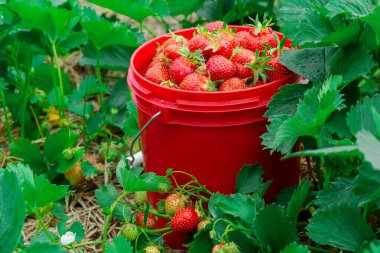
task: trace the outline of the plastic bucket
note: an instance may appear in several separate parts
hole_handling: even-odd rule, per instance
[[[161,43],[168,39],[167,34],[146,43],[136,50],[132,57],[127,79],[132,92],[132,98],[137,107],[139,126],[144,126],[153,115],[160,111],[162,113],[146,128],[141,137],[142,150],[144,157],[144,169],[164,176],[168,168],[185,171],[195,176],[198,180],[212,191],[226,194],[234,192],[236,175],[243,165],[257,163],[264,166],[264,178],[273,181],[265,197],[267,201],[273,201],[279,190],[298,183],[299,173],[299,159],[280,160],[279,154],[270,155],[269,151],[263,149],[260,136],[266,131],[266,119],[263,115],[271,98],[281,86],[299,81],[299,76],[291,74],[280,80],[249,89],[227,92],[206,93],[171,89],[151,82],[143,77],[151,60],[155,53],[157,43]],[[185,29],[174,33],[190,39],[196,29]],[[153,204],[162,196],[154,194],[149,196]],[[178,178],[179,183],[187,182],[189,178]],[[239,30],[245,30],[247,27],[235,26]]]

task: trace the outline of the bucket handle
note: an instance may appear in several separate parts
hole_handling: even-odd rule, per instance
[[[135,160],[135,158],[133,152],[134,145],[136,141],[137,141],[140,136],[144,131],[154,120],[155,119],[160,115],[161,115],[161,111],[159,111],[151,117],[147,122],[139,131],[133,139],[130,148],[130,154],[131,160],[128,162],[132,165]]]

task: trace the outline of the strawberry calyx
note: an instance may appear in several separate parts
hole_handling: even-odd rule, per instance
[[[179,54],[182,56],[192,64],[195,65],[199,65],[205,62],[205,60],[202,54],[202,50],[197,50],[193,52],[191,52],[187,46],[184,46],[179,49]]]
[[[179,89],[179,86],[173,82],[169,80],[165,81],[164,81],[159,84],[162,86],[163,86],[171,88]]]
[[[271,26],[275,25],[274,24],[272,21],[272,20],[269,16],[269,19],[266,14],[265,14],[263,18],[263,21],[261,22],[258,15],[257,14],[255,19],[252,19],[250,16],[249,19],[254,23],[252,24],[247,24],[247,26],[250,26],[254,28],[254,35],[257,36],[258,36],[267,32],[271,32],[272,31]]]
[[[267,75],[265,71],[266,70],[274,70],[274,69],[266,63],[271,60],[273,58],[272,56],[268,56],[266,50],[265,50],[260,54],[259,50],[255,52],[255,60],[251,63],[247,63],[246,66],[250,67],[252,70],[254,75],[253,76],[253,85],[257,83],[260,77],[265,83],[267,80]]]

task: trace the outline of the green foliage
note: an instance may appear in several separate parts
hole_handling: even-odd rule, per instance
[[[244,194],[256,192],[258,190],[259,190],[262,183],[263,168],[262,166],[254,165],[245,165],[239,172],[237,176],[236,183],[235,192]]]
[[[125,238],[121,236],[118,236],[114,238],[112,243],[107,242],[107,250],[104,252],[109,253],[132,253],[134,252],[130,242]]]
[[[21,238],[21,232],[24,224],[25,212],[25,206],[22,192],[20,182],[19,182],[15,173],[11,171],[5,170],[0,170],[0,218],[0,235],[2,239],[2,243],[0,245],[0,252],[12,252],[15,250],[18,243]],[[9,189],[13,189],[10,192]]]
[[[375,239],[375,235],[371,228],[367,223],[363,216],[359,213],[358,209],[353,209],[347,205],[343,204],[338,206],[333,206],[316,212],[313,216],[307,228],[308,230],[308,236],[313,240],[323,245],[328,245],[349,251],[353,251],[363,243],[363,242]]]
[[[299,245],[295,243],[291,243],[282,250],[281,249],[280,253],[305,253],[309,252],[308,249],[308,247],[304,245]]]

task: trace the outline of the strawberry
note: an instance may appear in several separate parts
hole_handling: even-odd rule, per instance
[[[223,80],[228,79],[234,76],[236,71],[236,68],[233,62],[224,57],[219,55],[215,55],[208,60],[206,66],[206,73],[208,73],[209,74],[212,81],[219,80]]]
[[[232,62],[234,62],[236,66],[236,76],[240,78],[241,79],[249,78],[253,77],[253,72],[251,68],[246,65],[255,61],[255,54],[251,51],[247,49],[237,47],[234,51],[233,55],[231,58]]]
[[[270,26],[273,25],[271,18],[267,19],[265,15],[264,17],[264,21],[260,22],[258,17],[257,15],[255,20],[252,20],[254,24],[253,23],[253,27],[254,28],[249,31],[250,33],[255,39],[253,42],[254,45],[252,51],[256,51],[257,50],[261,51],[265,49],[265,44],[269,45],[271,47],[275,47],[277,46],[277,42],[273,34],[273,31]]]
[[[159,45],[157,49],[157,53],[162,53],[165,49],[167,47],[171,45],[176,45],[182,47],[182,46],[186,46],[188,42],[187,41],[185,37],[178,35],[173,34],[175,33],[171,33],[171,37],[167,40],[161,45]]]
[[[170,79],[173,83],[178,84],[180,84],[186,76],[190,74],[195,72],[197,65],[192,63],[188,61],[185,57],[181,56],[172,61],[172,62],[169,67],[169,71]]]
[[[205,25],[205,26],[210,33],[212,33],[216,31],[217,30],[222,30],[224,28],[224,24],[226,24],[222,21],[213,21],[215,22],[210,22],[206,24]]]
[[[234,48],[234,44],[228,39],[221,37],[217,36],[213,38],[210,43],[205,49],[205,50],[211,57],[215,55],[219,55],[223,56],[227,58],[230,58],[233,52]]]
[[[199,73],[195,72],[185,77],[185,79],[180,83],[179,87],[184,90],[195,91],[201,91],[205,92],[210,91],[215,91],[215,87],[213,85],[212,81],[210,80],[205,76]]]
[[[205,59],[209,59],[210,57],[210,55],[209,50],[204,50],[209,44],[210,37],[205,34],[201,33],[203,34],[198,34],[193,37],[189,40],[188,47],[191,52],[195,52],[197,50],[202,50],[202,54]]]
[[[161,252],[157,246],[151,245],[153,246],[149,246],[144,249],[144,252],[147,253],[159,253]]]
[[[183,208],[177,211],[174,216],[171,222],[171,229],[175,232],[191,233],[197,226],[199,221],[197,214],[193,208],[187,207],[188,208]]]
[[[122,228],[121,233],[124,237],[130,241],[134,241],[138,236],[140,232],[139,231],[138,227],[134,224],[128,223]]]
[[[265,49],[265,45],[269,45],[271,47],[277,47],[277,42],[273,34],[269,33],[261,36],[256,37],[253,44],[254,49],[252,50],[254,51],[258,50],[261,51]]]
[[[145,74],[145,78],[155,83],[159,84],[168,80],[169,80],[169,70],[167,66],[165,64],[159,63],[149,68]]]
[[[147,229],[152,229],[156,226],[158,221],[157,220],[153,214],[148,214],[147,220],[145,225],[144,221],[144,217],[145,213],[141,211],[136,213],[136,222],[137,226],[144,227],[149,228]]]
[[[180,46],[176,44],[172,44],[174,45],[169,45],[166,47],[164,49],[162,53],[166,56],[167,59],[173,60],[178,57],[180,56],[179,51],[181,47],[182,46]]]
[[[214,245],[213,250],[212,248],[212,253],[239,253],[240,251],[235,243],[231,242],[233,243],[220,244]]]
[[[253,51],[255,50],[255,46],[254,41],[255,39],[249,32],[245,31],[240,31],[236,33],[237,39],[236,37],[236,41],[235,39],[237,46]]]
[[[167,60],[166,56],[162,53],[158,53],[160,54],[156,54],[153,58],[149,65],[148,64],[148,69],[152,67],[157,64],[161,63],[162,64],[166,64]]]
[[[243,89],[247,89],[248,87],[242,80],[236,77],[234,77],[229,79],[228,79],[221,83],[219,87],[219,91],[230,91]]]
[[[266,69],[266,73],[268,77],[271,82],[275,81],[290,74],[291,72],[288,68],[281,64],[277,56],[273,56],[266,64],[272,68],[274,70]]]
[[[163,82],[159,85],[174,89],[178,89],[179,87],[179,86],[169,80],[164,82]]]
[[[134,197],[136,204],[139,205],[139,206],[144,204],[147,203],[148,197],[147,198],[147,193],[144,191],[137,191],[136,193],[135,191]]]
[[[197,230],[198,232],[204,228],[206,227],[206,225],[211,223],[212,222],[208,219],[205,220],[201,221],[200,221],[197,226]]]
[[[171,216],[172,216],[180,209],[185,207],[186,205],[186,197],[183,195],[177,192],[168,196],[165,200],[165,213]],[[196,74],[198,73],[193,73]]]
[[[76,186],[81,183],[85,180],[85,178],[80,165],[80,161],[78,161],[72,166],[73,167],[65,172],[64,171],[64,176],[69,183],[73,186]]]

